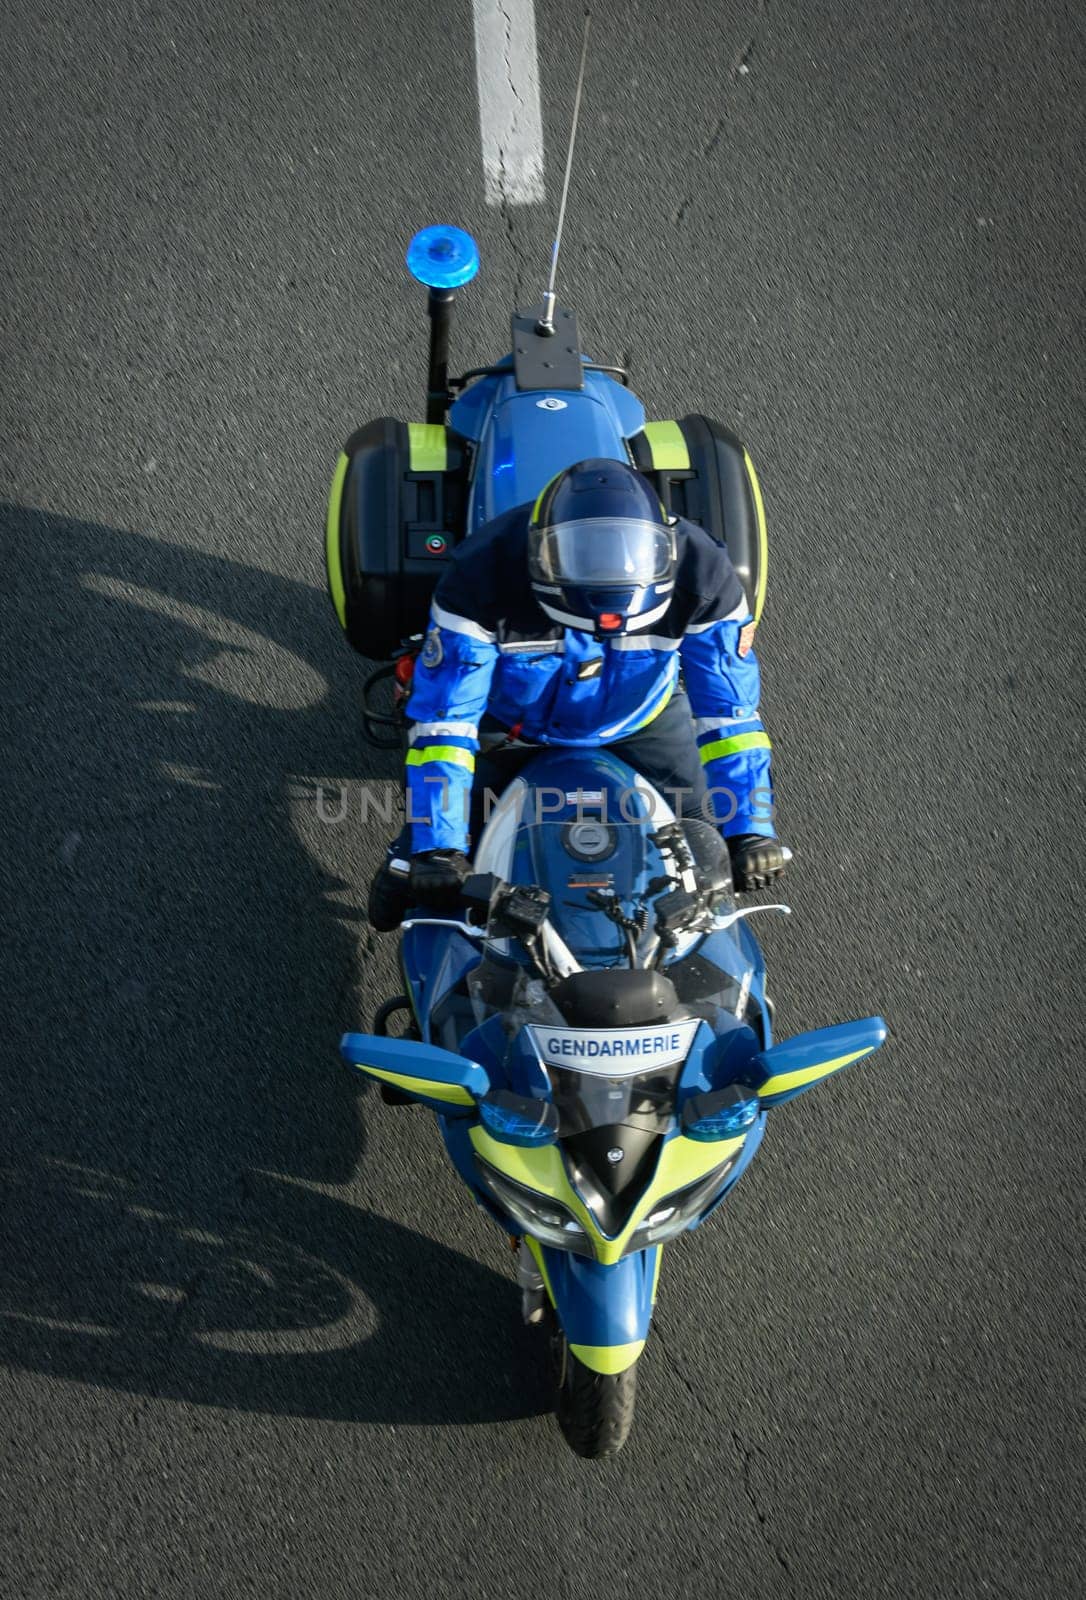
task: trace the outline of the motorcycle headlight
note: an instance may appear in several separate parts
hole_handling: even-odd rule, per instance
[[[675,1191],[658,1202],[634,1231],[624,1253],[628,1254],[665,1241],[684,1230],[715,1196],[735,1166],[741,1154],[741,1149],[706,1176],[683,1189]]]
[[[566,1206],[511,1179],[477,1156],[476,1166],[482,1180],[502,1209],[525,1231],[544,1244],[588,1256],[594,1256],[593,1245],[583,1226]]]

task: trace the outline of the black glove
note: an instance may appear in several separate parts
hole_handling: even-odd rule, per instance
[[[791,852],[779,840],[756,834],[746,833],[726,838],[731,861],[734,887],[738,893],[767,888],[782,873],[791,857]]]
[[[409,885],[412,898],[422,904],[441,910],[452,910],[457,905],[463,883],[472,871],[471,863],[463,853],[457,850],[440,849],[417,853],[411,856]]]

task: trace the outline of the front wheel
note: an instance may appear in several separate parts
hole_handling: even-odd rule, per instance
[[[586,1458],[602,1458],[616,1454],[626,1442],[632,1427],[636,1396],[637,1362],[618,1374],[602,1374],[588,1367],[573,1352],[556,1322],[551,1331],[551,1346],[557,1384],[556,1415],[564,1437],[575,1453]]]

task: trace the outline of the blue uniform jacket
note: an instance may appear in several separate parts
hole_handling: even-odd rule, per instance
[[[751,832],[773,837],[769,739],[758,714],[759,670],[752,648],[753,619],[727,552],[701,528],[680,518],[676,529],[678,562],[674,588],[665,612],[643,630],[603,641],[552,621],[538,605],[530,585],[527,550],[529,505],[498,516],[458,547],[434,594],[428,631],[416,666],[407,713],[412,722],[406,772],[413,851],[468,847],[467,814],[481,719],[485,711],[523,740],[555,745],[595,747],[615,743],[647,725],[667,704],[682,670],[717,822],[725,835]]]

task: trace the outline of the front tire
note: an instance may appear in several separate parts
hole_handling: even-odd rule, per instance
[[[614,1455],[622,1448],[632,1428],[636,1397],[637,1363],[617,1374],[601,1374],[586,1366],[572,1351],[563,1333],[555,1325],[550,1336],[557,1386],[556,1415],[564,1437],[575,1453],[584,1458],[597,1459]]]

